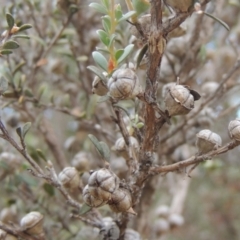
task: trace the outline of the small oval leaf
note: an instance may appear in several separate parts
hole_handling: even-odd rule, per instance
[[[91,3],[89,6],[93,8],[98,12],[100,13],[107,14],[108,13],[106,8],[104,8],[106,7],[98,3]]]
[[[47,158],[46,157],[43,153],[41,149],[36,149],[36,151],[39,157],[41,158],[46,162],[47,162]]]
[[[18,32],[26,30],[32,28],[32,25],[30,24],[24,24],[21,26],[20,27],[18,31]]]
[[[2,95],[8,88],[8,82],[6,78],[2,76],[0,78],[0,94]]]
[[[15,49],[19,47],[19,45],[16,41],[8,40],[10,41],[5,42],[2,48],[5,49]]]
[[[1,55],[7,55],[13,53],[11,50],[5,49],[7,50],[2,50],[0,51]]]
[[[43,186],[43,188],[47,194],[51,197],[55,195],[55,191],[54,187],[47,183],[44,183]]]
[[[27,133],[31,127],[31,122],[26,122],[28,123],[25,123],[22,129],[22,133],[24,139]]]
[[[106,143],[101,141],[102,142],[99,142],[102,148],[103,154],[104,159],[108,162],[110,161],[110,150],[107,144]]]
[[[97,65],[103,69],[103,70],[107,71],[108,67],[108,63],[105,57],[100,53],[96,51],[95,50],[92,54],[93,58]]]
[[[16,130],[16,132],[20,138],[21,139],[22,139],[22,135],[23,137],[22,132],[22,128],[20,127],[19,126]]]
[[[119,58],[117,62],[118,64],[124,60],[129,56],[132,51],[134,47],[134,44],[131,44],[126,47],[125,48],[123,53],[120,58]]]
[[[127,13],[122,16],[118,21],[118,23],[119,23],[128,19],[134,15],[135,14],[137,13],[135,11],[131,11]]]
[[[15,22],[13,16],[9,13],[6,14],[6,18],[8,25],[10,31],[14,25]]]
[[[102,74],[101,69],[100,71],[97,67],[93,66],[88,66],[87,69],[88,69],[98,76],[102,81],[106,82],[107,80],[107,78]]]
[[[79,212],[79,216],[80,214],[81,216],[85,214],[91,210],[93,208],[91,207],[85,203],[84,203],[81,208]]]

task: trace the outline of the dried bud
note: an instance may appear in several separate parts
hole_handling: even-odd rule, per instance
[[[237,119],[236,119],[230,122],[228,128],[231,139],[232,137],[235,140],[240,141],[240,118],[239,118]]]
[[[110,199],[111,195],[119,186],[119,180],[117,176],[111,171],[105,168],[103,168],[99,170],[92,173],[88,180],[89,190],[90,194],[95,198],[100,199],[104,201],[106,201]]]
[[[141,238],[140,234],[136,231],[132,229],[128,228],[127,228],[124,235],[124,240],[141,240]]]
[[[19,26],[18,28],[16,24],[15,23],[11,30],[11,34],[14,34],[18,32],[19,28]]]
[[[165,205],[162,205],[160,206],[156,209],[155,214],[157,217],[164,217],[164,218],[168,217],[170,211],[169,206]]]
[[[95,76],[95,77],[92,83],[92,93],[95,94],[100,95],[98,96],[103,96],[107,94],[108,90],[108,88],[105,82],[101,80],[98,76]]]
[[[184,220],[183,216],[179,214],[174,213],[170,215],[168,220],[170,224],[171,227],[179,227],[183,225],[184,224]]]
[[[105,217],[107,218],[103,218],[103,220],[104,226],[100,229],[100,233],[101,239],[105,239],[118,240],[120,236],[120,232],[119,228],[116,223],[115,223],[111,217]]]
[[[20,224],[21,227],[23,231],[24,231],[31,235],[42,235],[43,233],[43,216],[41,213],[37,212],[30,212],[21,219]]]
[[[102,206],[106,204],[106,201],[101,200],[103,199],[98,199],[92,196],[89,191],[89,187],[90,186],[86,185],[83,190],[83,199],[86,204],[92,207],[98,207]]]
[[[190,112],[194,107],[194,101],[199,100],[200,96],[196,91],[192,90],[187,86],[180,85],[174,84],[176,85],[170,85],[165,98],[165,104],[170,116],[179,115],[184,115]]]
[[[108,203],[111,209],[115,212],[129,212],[129,209],[131,213],[133,211],[131,207],[132,205],[132,198],[130,192],[126,189],[122,188],[118,188],[112,195],[111,198]]]
[[[4,223],[15,222],[17,218],[17,212],[16,207],[15,205],[11,205],[11,206],[7,208],[3,208],[0,213],[0,221]]]
[[[136,96],[141,92],[141,88],[138,77],[135,73],[134,71],[129,68],[125,68],[127,69],[119,69],[115,71],[110,79],[109,78],[108,84],[109,92],[112,98],[117,99],[115,100],[127,99],[132,98]]]
[[[21,164],[21,159],[19,157],[12,153],[8,152],[2,152],[0,155],[0,164],[4,166],[4,168],[0,168],[0,178],[3,179],[9,174],[15,173],[13,172],[18,169],[18,168]]]
[[[128,158],[128,153],[126,148],[126,144],[124,138],[122,137],[118,139],[117,139],[113,148],[116,151],[123,157],[127,160],[129,157]],[[139,148],[139,144],[137,140],[137,139],[131,136],[130,137],[130,145],[132,146],[136,153],[138,153],[140,146]]]
[[[153,226],[153,230],[156,235],[158,236],[170,230],[170,225],[168,221],[169,220],[167,220],[163,218],[159,218],[161,219],[157,219],[154,223]]]
[[[215,93],[218,87],[219,87],[219,83],[212,81],[208,81],[210,82],[206,82],[202,85],[201,90],[202,93],[204,94],[202,95],[207,97]]]
[[[201,154],[203,154],[213,150],[216,149],[222,145],[222,141],[221,137],[217,134],[207,129],[203,130],[202,130],[197,134],[196,145],[197,149],[198,147],[198,152]]]
[[[79,172],[83,172],[91,170],[90,169],[90,157],[88,153],[86,152],[80,152],[76,154],[72,160],[71,163]]]
[[[58,177],[61,182],[65,188],[73,189],[78,188],[80,181],[80,179],[78,171],[73,167],[65,167],[62,172],[59,173]]]

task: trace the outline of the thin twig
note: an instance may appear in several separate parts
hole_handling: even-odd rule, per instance
[[[234,141],[234,140],[229,143],[218,149],[210,152],[208,154],[197,156],[193,156],[185,160],[169,165],[164,166],[152,167],[150,169],[150,173],[154,175],[157,174],[159,174],[165,172],[173,172],[183,168],[189,167],[188,166],[197,164],[206,160],[209,160],[213,158],[214,157],[227,152],[240,145],[240,142],[238,141]]]

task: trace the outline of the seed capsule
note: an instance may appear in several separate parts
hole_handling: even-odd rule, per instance
[[[115,240],[119,239],[120,235],[120,231],[119,228],[116,223],[115,223],[111,217],[110,217],[103,218],[103,220],[104,225],[100,230],[100,235],[102,240],[108,239]]]
[[[237,119],[236,119],[230,122],[228,127],[229,133],[231,138],[235,140],[240,141],[240,118],[239,118]]]
[[[30,212],[22,218],[20,222],[20,226],[21,226],[24,232],[25,230],[28,234],[33,235],[42,235],[43,233],[43,215],[41,213],[37,212]]]
[[[90,194],[95,198],[100,199],[104,201],[106,201],[110,199],[111,195],[119,186],[119,180],[117,176],[111,171],[105,168],[103,168],[99,170],[92,173],[88,180],[89,190]]]
[[[164,91],[168,90],[167,91],[165,95],[165,104],[170,116],[179,115],[184,115],[190,112],[194,107],[194,101],[200,99],[200,96],[196,91],[192,90],[187,86],[180,85],[174,84],[176,85],[169,85],[169,88]]]
[[[111,199],[108,203],[111,209],[115,212],[126,212],[131,209],[132,204],[132,200],[130,192],[126,189],[122,188],[119,188],[112,194]]]
[[[102,206],[106,204],[106,201],[101,200],[103,199],[98,199],[92,196],[89,191],[89,187],[90,186],[86,185],[83,190],[83,199],[86,204],[92,207],[98,207]]]
[[[105,82],[104,82],[97,76],[96,75],[92,83],[92,93],[95,94],[100,95],[98,96],[103,96],[107,94],[108,90],[108,88]]]
[[[115,71],[110,79],[109,78],[108,84],[109,92],[112,98],[116,99],[117,100],[125,99],[129,99],[137,96],[142,90],[139,81],[138,77],[135,73],[134,71],[129,68],[125,68],[127,69],[119,69]]]
[[[203,130],[202,130],[197,134],[196,145],[200,154],[203,154],[218,148],[222,145],[222,141],[221,137],[217,134],[207,129]]]
[[[58,177],[59,179],[62,183],[65,188],[74,189],[78,188],[80,182],[80,178],[77,169],[73,167],[65,167],[62,172],[60,172]]]

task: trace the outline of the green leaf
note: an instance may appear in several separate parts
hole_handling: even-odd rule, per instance
[[[89,6],[93,8],[98,12],[100,13],[107,14],[108,12],[105,6],[102,5],[98,3],[91,3]]]
[[[21,62],[17,65],[13,71],[12,75],[14,76],[16,73],[17,72],[27,63],[24,61],[23,61]]]
[[[16,132],[20,138],[21,140],[22,138],[22,128],[20,127],[19,126],[16,130]]]
[[[93,208],[91,207],[85,203],[84,203],[81,208],[79,212],[80,217],[81,216],[85,214],[91,210]]]
[[[105,57],[100,53],[96,51],[95,50],[92,54],[93,58],[97,65],[103,69],[103,70],[108,71],[108,63]]]
[[[27,88],[25,88],[24,91],[24,95],[31,98],[34,97],[34,96],[31,89]]]
[[[116,37],[115,33],[114,35],[113,33],[110,38],[109,46],[107,47],[110,47],[113,43]]]
[[[68,9],[71,14],[72,14],[76,13],[79,9],[79,8],[76,4],[72,4],[68,7],[70,8]]]
[[[14,35],[11,37],[16,38],[29,39],[31,38],[27,35]]]
[[[106,9],[110,9],[110,7],[109,0],[103,0],[101,1],[106,8]]]
[[[88,66],[87,69],[88,69],[98,76],[102,81],[107,82],[107,78],[103,75],[101,70],[94,66]]]
[[[108,46],[110,41],[108,34],[104,31],[102,30],[98,30],[97,33],[98,34],[101,41],[104,45]]]
[[[55,195],[55,191],[54,187],[47,183],[44,183],[43,186],[43,188],[47,194],[51,197]]]
[[[10,31],[14,25],[15,22],[13,16],[9,13],[6,14],[6,18],[8,25]]]
[[[145,12],[149,9],[150,5],[149,1],[143,0],[135,0],[131,1],[133,2],[134,11],[135,10],[137,15],[139,15]],[[180,0],[175,0],[178,1]]]
[[[213,19],[220,23],[221,25],[229,31],[230,31],[230,27],[223,21],[217,17],[216,17],[211,14],[204,11],[204,14]]]
[[[10,50],[5,49],[7,50],[2,50],[0,51],[1,55],[7,55],[12,53],[12,51]]]
[[[118,60],[122,55],[124,51],[123,49],[120,49],[116,51],[115,54],[115,59]]]
[[[133,16],[136,12],[135,11],[131,11],[127,13],[122,16],[118,21],[118,23],[119,23],[128,19]]]
[[[102,148],[103,154],[104,159],[109,162],[110,160],[110,150],[107,144],[106,143],[101,141],[102,142],[99,142]]]
[[[118,64],[124,60],[129,56],[132,51],[134,47],[134,44],[131,44],[126,47],[125,48],[123,53],[120,58],[119,58],[117,62]]]
[[[145,44],[140,51],[137,57],[137,61],[136,68],[138,68],[139,67],[142,60],[144,56],[147,51],[148,47],[148,44]]]
[[[97,102],[98,103],[104,102],[109,100],[110,98],[110,96],[106,95],[104,96],[99,97],[99,98]]]
[[[125,112],[126,114],[129,118],[130,120],[131,117],[128,111],[126,110],[128,109],[126,109],[120,105],[118,104],[114,104],[114,107],[118,108]]]
[[[7,79],[3,76],[1,76],[0,79],[0,95],[2,95],[8,88],[8,83]]]
[[[28,123],[25,123],[22,129],[22,133],[24,139],[27,133],[31,127],[31,122],[26,122]]]
[[[141,128],[145,125],[144,124],[143,122],[140,122],[136,124],[136,128],[140,129]]]
[[[104,28],[104,29],[106,32],[110,32],[111,26],[111,21],[109,16],[103,16],[102,19],[102,24]]]
[[[10,40],[6,42],[5,42],[3,46],[1,47],[4,49],[15,49],[19,47],[19,45],[16,41]]]
[[[47,162],[47,158],[46,157],[42,151],[41,149],[36,149],[36,151],[39,157],[41,158],[46,162]]]
[[[117,20],[117,21],[122,18],[123,14],[122,11],[120,3],[119,5],[118,3],[115,9],[115,16]]]
[[[18,31],[18,32],[26,30],[32,28],[32,25],[30,24],[24,24],[21,26],[20,27]]]
[[[102,148],[102,146],[98,140],[94,135],[90,134],[88,136],[89,138],[92,142],[102,157],[104,158],[104,152]]]

